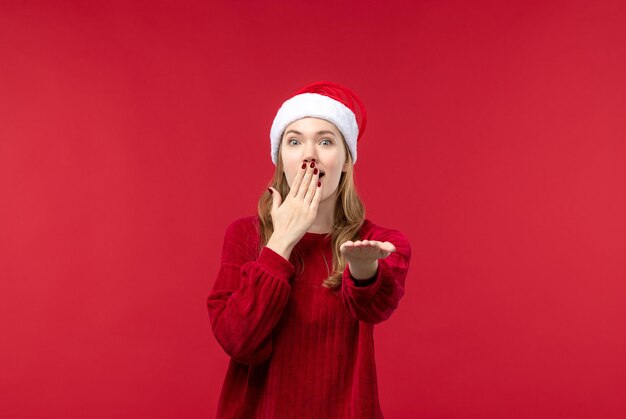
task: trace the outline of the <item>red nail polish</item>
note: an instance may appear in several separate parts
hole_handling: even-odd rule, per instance
[[[304,169],[306,168],[306,163],[303,163],[301,168]]]
[[[316,186],[321,187],[321,182],[318,181],[318,185]]]
[[[313,174],[316,175],[318,173],[318,169],[316,168],[315,167]]]
[[[313,168],[315,167],[315,162],[314,161],[312,162],[311,163],[310,167]]]

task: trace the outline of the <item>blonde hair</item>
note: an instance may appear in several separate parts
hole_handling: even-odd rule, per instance
[[[346,171],[341,174],[337,190],[337,200],[335,209],[331,243],[333,251],[332,270],[330,276],[322,281],[322,286],[331,289],[336,289],[341,286],[342,276],[347,264],[346,260],[341,256],[340,247],[343,242],[359,240],[359,232],[365,218],[365,209],[359,197],[354,183],[352,159],[342,135],[342,141],[348,164]],[[273,198],[269,193],[264,192],[258,202],[258,209],[260,233],[259,251],[266,245],[273,232],[273,226],[270,213],[272,208]],[[289,192],[289,186],[283,171],[283,164],[281,155],[282,139],[278,151],[277,165],[272,179],[268,185],[276,189],[284,200]],[[302,257],[295,247],[293,254],[300,269],[299,276],[304,270],[304,263]]]

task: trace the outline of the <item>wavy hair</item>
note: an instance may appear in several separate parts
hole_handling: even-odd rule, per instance
[[[341,285],[343,273],[347,266],[347,261],[341,256],[340,247],[343,242],[359,240],[359,232],[365,218],[365,209],[357,192],[354,181],[352,160],[345,140],[341,134],[342,141],[349,165],[345,172],[341,174],[337,191],[337,199],[335,208],[331,242],[333,251],[332,270],[330,276],[323,280],[322,286],[334,290],[338,289]],[[273,203],[271,194],[264,192],[258,202],[258,210],[260,234],[259,251],[266,245],[274,230],[270,214]],[[271,186],[279,192],[283,201],[289,192],[289,186],[283,171],[283,164],[281,154],[282,140],[278,150],[277,165],[272,179],[267,186]],[[302,256],[295,247],[293,253],[296,265],[300,268],[299,275],[304,271],[304,262]]]

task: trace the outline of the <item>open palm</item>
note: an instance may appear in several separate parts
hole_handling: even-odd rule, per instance
[[[397,250],[391,242],[383,242],[372,240],[363,240],[361,241],[348,241],[343,243],[340,247],[340,251],[347,261],[354,264],[370,262],[379,259],[385,258]]]

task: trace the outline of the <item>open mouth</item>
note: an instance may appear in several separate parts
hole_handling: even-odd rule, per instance
[[[322,178],[325,174],[325,172],[320,171],[319,179],[320,178]]]

